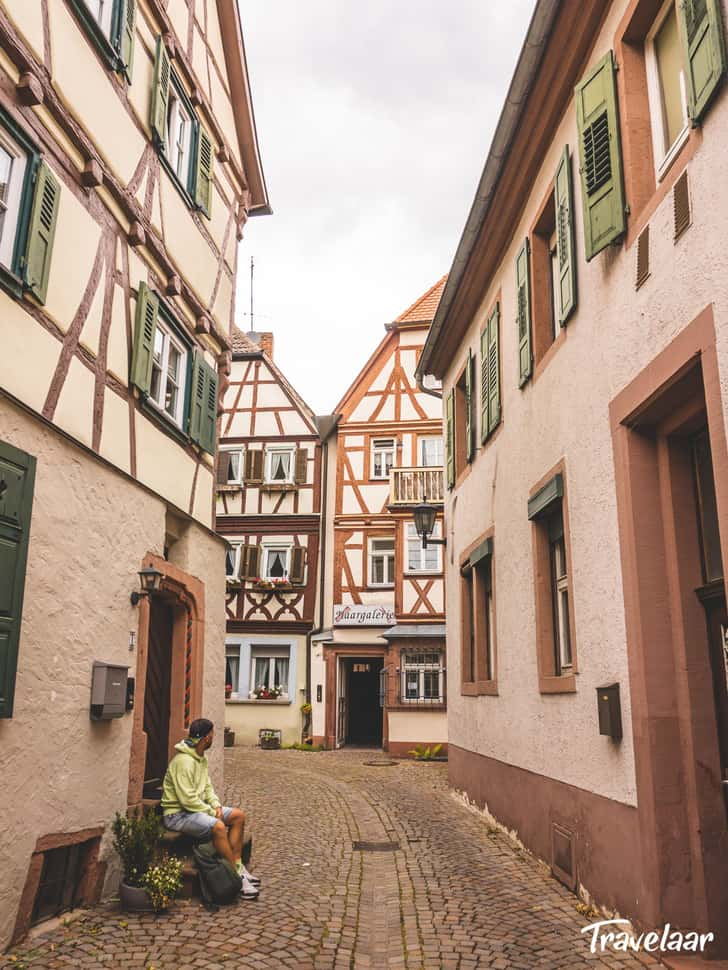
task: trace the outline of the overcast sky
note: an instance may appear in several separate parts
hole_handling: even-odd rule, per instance
[[[256,329],[274,332],[276,363],[317,414],[330,413],[384,334],[383,325],[395,318],[448,270],[471,204],[535,0],[511,0],[506,4],[476,0],[239,0],[262,159],[274,215],[249,220],[241,247],[236,319],[241,329],[249,330],[249,267],[251,254],[255,260],[254,304]]]

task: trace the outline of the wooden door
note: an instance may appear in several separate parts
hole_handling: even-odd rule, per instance
[[[708,632],[711,671],[714,691],[718,742],[721,764],[721,781],[726,811],[728,818],[728,616],[723,581],[721,580],[701,589],[699,594],[705,610]]]
[[[144,699],[144,728],[147,738],[147,747],[144,780],[145,795],[151,795],[161,784],[169,759],[169,733],[173,623],[173,607],[158,599],[153,599],[151,605],[149,631],[149,642]]]

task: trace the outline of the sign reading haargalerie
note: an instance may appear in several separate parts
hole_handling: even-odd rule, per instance
[[[393,608],[383,605],[361,604],[349,605],[339,604],[333,607],[333,626],[392,626],[396,622]]]

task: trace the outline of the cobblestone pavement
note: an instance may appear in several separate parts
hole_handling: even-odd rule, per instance
[[[621,954],[592,955],[579,929],[591,920],[577,912],[575,898],[550,877],[546,869],[448,791],[446,765],[399,762],[392,766],[366,766],[365,761],[386,761],[381,752],[355,750],[315,753],[237,748],[226,751],[225,803],[246,807],[253,822],[255,852],[252,868],[264,879],[260,898],[210,913],[194,902],[180,902],[166,915],[129,916],[110,903],[33,939],[5,956],[2,967],[143,970],[232,970],[236,968],[312,968],[431,968],[437,970],[572,968],[589,966],[641,966],[658,961]],[[395,851],[354,851],[354,841],[399,843]]]

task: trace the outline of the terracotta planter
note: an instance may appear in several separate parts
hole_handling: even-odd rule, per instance
[[[126,911],[135,912],[155,912],[145,888],[130,886],[122,881],[120,885],[120,900],[122,908]]]

